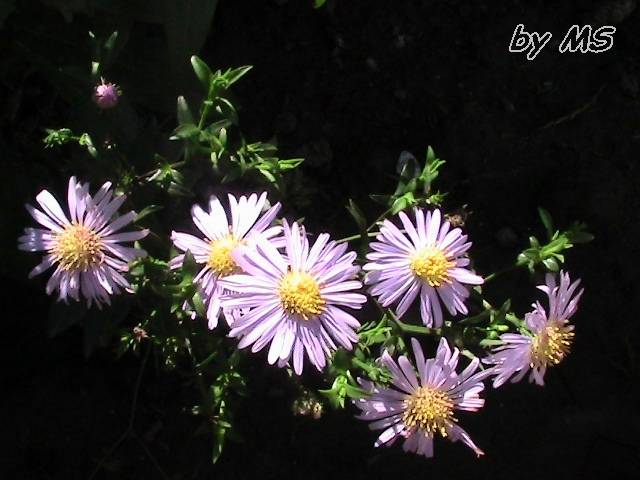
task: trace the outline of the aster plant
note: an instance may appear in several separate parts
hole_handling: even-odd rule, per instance
[[[205,96],[194,109],[185,97],[177,98],[177,125],[170,137],[175,147],[167,158],[153,152],[137,160],[138,145],[117,145],[112,138],[127,140],[128,132],[103,132],[118,123],[76,134],[67,128],[47,129],[46,147],[83,148],[69,164],[80,168],[84,178],[111,178],[94,194],[74,177],[69,180],[66,211],[47,189],[35,196],[39,207],[26,206],[40,228],[27,228],[18,241],[19,250],[45,253],[41,263],[32,270],[30,277],[54,269],[44,289],[61,299],[63,324],[70,325],[73,300],[100,307],[109,314],[99,318],[90,307],[79,321],[90,339],[98,318],[119,331],[120,353],[143,351],[142,372],[150,354],[168,370],[185,369],[186,384],[198,391],[199,401],[188,407],[212,436],[212,460],[217,460],[235,424],[237,399],[251,388],[252,376],[275,366],[282,381],[291,381],[300,398],[291,400],[294,413],[318,418],[330,410],[323,406],[356,409],[373,430],[381,430],[375,445],[385,447],[401,440],[404,450],[431,458],[437,437],[464,443],[478,456],[484,454],[458,422],[460,411],[480,412],[485,379],[493,378],[493,387],[525,378],[542,386],[547,368],[563,363],[575,338],[571,320],[582,293],[564,270],[559,272],[566,250],[591,238],[578,223],[563,231],[554,229],[548,211],[538,210],[549,241],[530,236],[530,246],[515,256],[513,265],[494,273],[484,270],[488,262],[471,258],[477,252],[464,223],[473,220],[465,206],[445,205],[446,194],[433,188],[444,162],[428,147],[423,165],[409,152],[402,152],[396,166],[397,184],[393,193],[370,195],[384,207],[376,219],[368,217],[352,198],[347,207],[357,226],[357,234],[336,239],[331,225],[305,225],[303,220],[292,221],[294,213],[305,208],[312,193],[304,190],[305,173],[295,172],[303,159],[279,159],[275,144],[247,141],[238,128],[238,114],[228,90],[251,69],[247,66],[215,71],[195,55],[190,61]],[[547,309],[537,302],[520,320],[507,298],[496,308],[486,298],[493,279],[521,266],[535,274],[548,273],[543,289],[550,303]],[[87,73],[92,85],[102,72],[118,38],[115,33],[99,48]],[[103,80],[90,93],[100,109],[117,105],[119,88]],[[118,320],[104,306],[122,292],[133,293]],[[141,208],[139,212],[118,213],[127,197],[114,193],[112,182]],[[427,359],[421,345],[438,345],[434,356]],[[465,368],[457,368],[463,356],[469,360]],[[141,226],[122,233],[133,221]],[[135,243],[143,239],[148,253]]]

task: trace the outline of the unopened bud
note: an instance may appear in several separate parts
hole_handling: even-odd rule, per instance
[[[95,86],[92,97],[95,104],[102,109],[110,109],[116,106],[119,100],[119,97],[122,93],[119,87],[115,84],[109,82],[105,82],[104,78],[101,78],[101,83]]]
[[[142,339],[148,338],[148,334],[147,333],[143,328],[137,326],[133,328],[133,332],[135,339],[137,342],[141,342]]]

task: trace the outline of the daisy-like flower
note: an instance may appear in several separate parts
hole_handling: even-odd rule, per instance
[[[209,204],[209,212],[205,212],[200,206],[194,205],[191,212],[194,224],[204,235],[203,239],[190,234],[172,231],[171,238],[176,247],[183,252],[190,251],[196,262],[203,265],[193,281],[199,284],[207,310],[208,328],[213,329],[217,326],[221,307],[220,301],[223,291],[219,280],[227,276],[241,271],[233,256],[238,247],[251,245],[257,237],[271,238],[278,235],[282,229],[278,226],[270,227],[281,207],[278,202],[261,216],[262,212],[267,200],[267,192],[260,195],[240,196],[238,200],[232,194],[228,195],[231,217],[231,222],[217,197],[211,197]],[[170,268],[178,268],[182,266],[185,254],[180,254],[171,260]],[[228,317],[227,322],[232,323]]]
[[[549,312],[545,310],[539,302],[532,304],[533,310],[525,315],[525,325],[528,330],[523,334],[506,333],[499,337],[505,343],[497,348],[484,362],[495,365],[493,369],[496,375],[493,381],[494,388],[501,386],[509,379],[513,382],[519,382],[530,370],[529,381],[544,386],[544,377],[547,367],[559,364],[569,352],[574,338],[574,326],[567,321],[576,311],[583,289],[576,293],[580,280],[571,283],[568,273],[560,272],[560,283],[558,287],[554,274],[546,274],[546,284],[536,287],[547,294],[549,301]]]
[[[370,247],[374,250],[367,255],[369,262],[363,268],[369,271],[365,278],[365,283],[371,285],[370,293],[378,298],[384,308],[399,300],[396,312],[398,318],[403,316],[416,298],[420,295],[420,310],[423,323],[428,327],[440,327],[443,323],[442,302],[452,316],[458,313],[466,314],[468,310],[464,303],[470,292],[464,284],[478,285],[483,283],[483,279],[473,273],[467,268],[471,260],[463,256],[469,250],[471,243],[458,227],[451,230],[450,222],[442,220],[440,209],[425,213],[418,207],[415,211],[415,226],[404,212],[400,212],[399,216],[406,233],[401,232],[391,221],[385,220],[381,226],[375,242],[371,242]]]
[[[239,349],[252,345],[252,351],[257,352],[269,344],[268,362],[283,367],[292,357],[295,374],[302,374],[304,352],[319,371],[326,367],[326,358],[337,348],[336,343],[349,350],[357,340],[355,330],[360,326],[359,322],[341,307],[359,309],[366,300],[366,296],[352,291],[362,288],[362,283],[354,279],[360,268],[353,264],[356,257],[355,252],[346,252],[347,245],[329,241],[329,234],[319,234],[311,249],[304,228],[295,223],[291,226],[285,221],[283,225],[286,255],[281,254],[270,241],[257,241],[254,249],[245,249],[241,255],[234,256],[245,273],[226,277],[221,283],[229,290],[236,293],[224,298],[223,307],[231,309],[239,309],[245,312],[237,318],[230,333],[230,337],[240,337]]]
[[[105,82],[105,78],[101,78],[101,83],[95,86],[93,90],[92,99],[97,106],[102,109],[110,109],[116,106],[119,102],[119,98],[122,93],[121,89],[115,84],[109,82]]]
[[[483,380],[490,374],[490,370],[476,372],[479,366],[479,359],[475,358],[459,375],[456,371],[459,357],[459,349],[451,350],[445,338],[441,338],[435,358],[425,359],[422,348],[416,339],[411,339],[417,371],[406,356],[399,356],[397,364],[386,350],[378,361],[391,372],[391,387],[381,387],[359,378],[360,385],[371,394],[355,401],[355,405],[363,412],[357,418],[373,422],[369,425],[372,430],[383,430],[374,446],[390,446],[400,437],[404,439],[403,450],[432,458],[436,434],[454,442],[460,440],[474,451],[479,456],[484,453],[474,443],[467,432],[458,425],[455,415],[455,410],[478,411],[484,404],[484,400],[478,396],[484,388]]]
[[[68,217],[63,211],[57,200],[45,189],[35,197],[42,210],[26,205],[27,209],[34,219],[45,228],[25,228],[25,234],[18,239],[20,250],[35,252],[42,251],[48,252],[42,262],[29,273],[30,278],[54,266],[55,270],[46,286],[46,291],[49,295],[56,289],[59,293],[59,300],[67,301],[69,297],[79,302],[81,295],[85,297],[89,306],[94,302],[100,307],[102,303],[110,304],[109,296],[120,293],[121,288],[131,293],[130,284],[121,273],[128,271],[128,263],[138,257],[146,256],[146,252],[141,249],[122,246],[121,242],[130,242],[142,239],[148,234],[148,230],[116,233],[133,221],[137,214],[132,211],[114,218],[117,211],[126,199],[125,195],[114,196],[109,182],[105,183],[93,197],[89,193],[89,184],[77,183],[75,177],[71,177],[68,186]]]

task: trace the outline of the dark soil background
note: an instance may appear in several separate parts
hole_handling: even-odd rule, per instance
[[[407,149],[420,158],[429,143],[447,163],[438,185],[451,193],[445,205],[450,211],[468,204],[467,229],[472,237],[477,268],[482,274],[509,264],[531,234],[542,235],[535,207],[547,207],[559,228],[577,219],[586,222],[597,240],[568,252],[568,268],[587,288],[576,320],[577,336],[572,356],[548,374],[545,388],[520,383],[487,393],[487,405],[479,414],[462,417],[460,421],[487,455],[479,460],[464,446],[439,440],[432,461],[404,453],[400,447],[373,449],[375,434],[352,416],[356,411],[327,412],[321,420],[293,416],[284,372],[273,369],[251,378],[250,395],[239,408],[240,443],[229,443],[218,465],[209,465],[210,438],[193,434],[199,423],[183,409],[195,400],[181,377],[147,367],[142,380],[134,426],[138,436],[124,441],[94,478],[114,479],[284,478],[449,478],[637,478],[640,467],[640,417],[638,413],[639,345],[637,304],[640,129],[640,9],[633,0],[563,1],[335,1],[316,11],[309,1],[221,0],[201,56],[217,69],[249,64],[255,69],[233,90],[241,107],[241,127],[247,137],[266,140],[276,135],[283,156],[305,155],[304,186],[313,189],[309,204],[288,207],[303,212],[309,225],[347,236],[354,228],[343,206],[353,197],[372,219],[381,211],[368,200],[368,193],[385,193],[394,187],[393,173],[399,152]],[[44,278],[28,281],[25,276],[38,259],[16,251],[16,237],[29,220],[22,206],[44,186],[61,193],[67,173],[60,170],[61,151],[42,151],[43,127],[61,127],[78,120],[47,65],[85,62],[86,30],[110,32],[122,21],[100,8],[91,14],[82,12],[83,1],[69,2],[69,21],[50,2],[18,2],[0,30],[1,80],[0,156],[3,165],[2,208],[2,308],[0,416],[0,479],[86,479],[126,428],[140,360],[131,354],[115,362],[112,351],[104,348],[85,360],[80,329],[72,329],[51,340],[46,333],[46,317],[52,300],[44,294]],[[170,131],[174,121],[170,112],[181,87],[153,61],[165,52],[163,28],[142,18],[129,25],[129,42],[114,67],[113,79],[124,87],[126,101]],[[572,24],[616,25],[614,47],[603,54],[558,53],[557,45]],[[508,51],[509,38],[519,22],[529,31],[552,32],[553,39],[533,62]],[[519,312],[527,309],[534,289],[525,272],[506,275],[488,289],[491,298],[513,297]]]

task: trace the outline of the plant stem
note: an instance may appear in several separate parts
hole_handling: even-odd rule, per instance
[[[368,232],[379,222],[384,219],[391,210],[391,208],[389,208],[386,210],[381,214],[378,217],[367,229],[367,233]]]
[[[335,242],[338,243],[342,243],[350,241],[359,239],[363,235],[359,234],[355,234],[357,235],[353,235],[339,239]],[[374,237],[380,233],[378,232],[370,232],[366,234],[369,237]]]
[[[516,269],[521,265],[514,264],[510,266],[484,277],[484,282],[485,284],[498,276]]]

